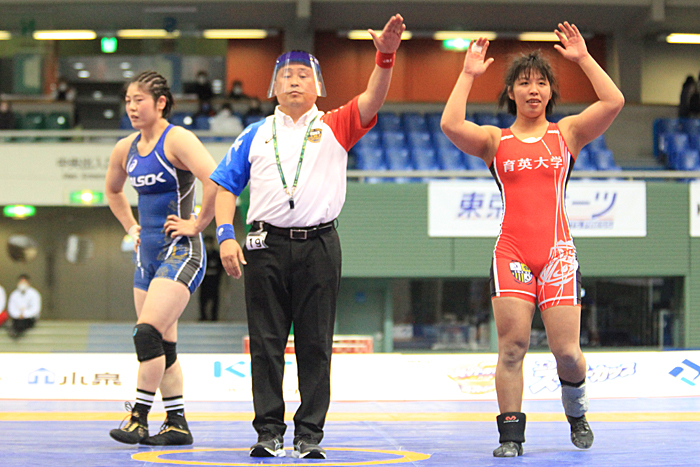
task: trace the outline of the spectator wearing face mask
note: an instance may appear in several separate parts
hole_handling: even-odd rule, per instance
[[[33,327],[40,315],[41,307],[41,296],[37,290],[30,285],[30,277],[26,274],[19,275],[17,287],[10,295],[8,303],[8,312],[12,320],[12,325],[10,329],[10,335],[15,338],[19,337],[27,330]]]

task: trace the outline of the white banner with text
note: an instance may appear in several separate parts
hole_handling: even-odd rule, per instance
[[[569,182],[565,201],[572,237],[646,237],[646,183],[636,181],[581,181],[575,180]],[[428,234],[432,237],[494,237],[498,236],[503,208],[500,192],[494,180],[430,181],[428,188]]]
[[[495,383],[496,354],[403,355],[399,354],[335,354],[332,360],[331,392],[333,401],[387,401],[496,400]],[[0,354],[0,399],[39,400],[131,400],[134,396],[138,363],[134,354],[77,354],[39,353],[23,354]],[[659,351],[655,352],[592,352],[586,354],[588,369],[588,394],[592,398],[700,397],[700,351]],[[187,399],[193,401],[252,401],[250,356],[246,354],[180,354],[179,359],[183,369]],[[548,353],[529,353],[524,362],[524,399],[529,400],[560,399],[560,385],[553,356]],[[296,360],[293,354],[287,354],[283,390],[286,401],[299,401]]]

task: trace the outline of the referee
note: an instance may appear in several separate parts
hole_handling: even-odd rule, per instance
[[[383,104],[389,88],[395,56],[404,30],[403,18],[397,14],[390,19],[380,34],[369,30],[377,49],[376,63],[366,90],[345,105],[328,113],[320,112],[315,104],[318,97],[326,94],[319,64],[314,55],[299,51],[286,52],[277,59],[268,93],[269,98],[276,96],[279,103],[273,115],[246,128],[237,139],[210,178],[219,185],[215,207],[221,258],[228,275],[241,278],[241,264],[245,265],[245,289],[252,369],[252,386],[255,414],[253,424],[259,440],[250,450],[251,457],[284,457],[283,438],[285,433],[283,389],[284,353],[290,330],[293,323],[301,404],[294,417],[293,457],[325,459],[327,453],[319,446],[330,401],[330,371],[334,323],[341,270],[341,249],[334,223],[345,201],[348,150],[376,123],[376,114]],[[245,253],[235,238],[232,224],[237,198],[249,182],[250,186],[250,205],[246,221],[253,226],[244,243]]]

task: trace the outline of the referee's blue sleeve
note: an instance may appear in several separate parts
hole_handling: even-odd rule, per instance
[[[225,156],[211,175],[210,179],[238,197],[250,180],[250,163],[249,156],[251,144],[260,125],[256,123],[246,128],[238,137],[230,148]]]

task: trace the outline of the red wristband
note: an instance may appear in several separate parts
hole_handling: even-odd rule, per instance
[[[382,68],[392,68],[394,65],[395,57],[395,53],[383,53],[377,50],[376,57],[376,65]]]

